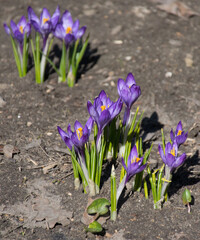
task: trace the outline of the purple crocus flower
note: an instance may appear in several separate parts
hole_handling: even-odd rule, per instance
[[[175,140],[172,145],[169,141],[166,145],[165,148],[165,154],[160,144],[158,145],[158,149],[161,157],[164,163],[170,170],[170,172],[173,172],[173,170],[182,164],[186,159],[186,154],[184,153],[180,156],[178,158],[178,145],[176,141],[177,140]]]
[[[127,76],[126,81],[122,80],[124,79],[119,79],[118,82],[118,93],[119,95],[122,99],[126,106],[125,113],[124,112],[123,126],[128,124],[130,116],[130,111],[131,107],[136,100],[137,100],[141,93],[140,87],[136,85],[136,83],[133,75],[131,74],[133,73],[129,73]]]
[[[84,34],[86,30],[86,26],[84,26],[79,29],[79,20],[76,20],[74,23],[70,12],[66,10],[63,14],[61,21],[57,26],[54,32],[54,35],[61,40],[65,40],[65,43],[67,47],[72,41],[82,37]]]
[[[17,25],[12,19],[10,23],[10,28],[8,27],[6,23],[4,23],[4,28],[7,34],[12,36],[15,40],[16,39],[19,44],[20,48],[20,53],[22,56],[23,52],[23,45],[25,32],[27,35],[27,37],[29,37],[31,30],[31,26],[30,22],[27,22],[25,17],[23,16],[22,16]]]
[[[127,173],[124,185],[136,174],[144,170],[147,164],[142,165],[143,161],[143,157],[139,158],[136,146],[134,146],[131,151],[129,157],[128,156],[127,167],[126,165],[123,158],[122,159],[122,164]]]
[[[84,148],[85,143],[89,141],[89,137],[93,126],[94,120],[90,117],[86,123],[84,128],[79,121],[75,121],[74,126],[74,133],[71,129],[71,127],[69,123],[67,130],[67,133],[64,131],[58,126],[58,131],[62,139],[71,151],[74,144],[75,150],[77,153],[77,150],[83,150]]]
[[[175,133],[174,135],[174,133],[172,129],[171,128],[170,136],[172,143],[173,141],[174,143],[175,139],[178,145],[179,146],[185,142],[187,138],[188,133],[185,133],[182,128],[182,124],[181,121],[180,121],[177,126]]]
[[[94,103],[92,104],[89,100],[87,104],[88,111],[91,117],[93,118],[97,125],[98,129],[97,141],[97,145],[98,145],[99,139],[101,136],[102,132],[106,125],[112,121],[121,111],[123,103],[122,102],[120,97],[116,102],[112,102],[107,96],[104,90],[102,90],[99,95],[99,96],[94,99]]]
[[[55,30],[55,29],[60,17],[60,12],[59,5],[52,16],[52,18],[49,12],[46,8],[43,8],[42,12],[40,16],[40,19],[37,17],[35,13],[31,7],[28,7],[28,16],[29,20],[35,29],[36,31],[40,33],[43,39],[43,50],[45,47],[47,38],[50,33]]]
[[[70,150],[72,150],[73,144],[72,140],[71,139],[72,133],[70,124],[69,124],[67,129],[67,133],[58,126],[57,128],[60,135],[62,139]]]
[[[74,124],[74,132],[72,134],[71,139],[74,145],[79,149],[84,149],[85,143],[87,143],[89,141],[89,137],[93,126],[94,120],[90,117],[86,123],[84,128],[80,122],[76,120]]]

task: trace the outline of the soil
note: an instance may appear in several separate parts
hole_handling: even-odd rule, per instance
[[[156,4],[146,0],[111,0],[107,1],[95,0],[76,1],[72,0],[64,1],[59,0],[27,1],[22,0],[12,1],[1,1],[0,16],[1,27],[5,21],[8,25],[11,19],[18,21],[22,15],[27,15],[27,7],[30,5],[38,15],[43,7],[47,7],[52,14],[58,3],[62,12],[67,9],[72,13],[73,19],[79,19],[82,26],[87,24],[87,31],[90,35],[90,43],[80,69],[78,80],[74,88],[69,88],[66,83],[58,84],[56,72],[50,71],[44,84],[36,85],[34,78],[34,69],[30,64],[30,70],[25,78],[19,79],[10,42],[2,26],[0,37],[1,50],[0,79],[0,95],[6,103],[0,109],[0,141],[1,147],[9,144],[15,147],[15,153],[9,157],[1,151],[0,160],[0,239],[56,240],[73,239],[165,239],[193,240],[200,239],[200,124],[200,47],[199,43],[200,35],[200,17],[196,16],[186,19],[169,14],[156,8]],[[119,78],[125,79],[129,71],[134,74],[137,84],[141,86],[142,95],[132,108],[133,113],[140,106],[140,114],[144,109],[144,118],[142,122],[142,132],[145,144],[154,142],[154,146],[149,160],[157,167],[162,163],[157,151],[157,146],[161,139],[160,130],[163,126],[168,141],[171,128],[175,129],[177,124],[181,119],[185,131],[189,131],[188,141],[179,150],[187,153],[187,159],[184,165],[175,171],[169,191],[169,199],[164,205],[163,210],[154,210],[152,195],[145,200],[143,189],[140,193],[129,194],[127,190],[121,198],[117,221],[108,220],[103,226],[105,230],[102,235],[94,235],[90,233],[85,233],[81,219],[89,196],[81,191],[74,191],[72,168],[70,157],[66,153],[66,148],[57,131],[57,125],[66,130],[69,122],[72,126],[76,118],[84,124],[88,120],[87,101],[98,95],[103,88],[113,101],[117,99],[117,82]],[[59,223],[50,229],[48,224],[42,217],[34,223],[31,220],[31,203],[43,195],[44,204],[53,203],[65,211],[69,221],[65,224]],[[104,169],[104,181],[99,195],[109,199],[110,191],[110,184],[109,177],[110,166],[105,164]],[[181,198],[183,192],[186,187],[192,192],[193,202],[191,206],[191,214],[187,214],[187,209],[183,204]],[[196,0],[183,1],[192,9],[200,14],[200,2]],[[57,63],[61,45],[59,41],[55,41],[54,48],[51,54],[55,56],[53,60]],[[118,175],[121,167],[120,159],[116,164]],[[44,172],[46,165],[51,167]]]

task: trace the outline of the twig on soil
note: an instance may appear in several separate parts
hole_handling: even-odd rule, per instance
[[[64,176],[60,178],[56,179],[53,181],[54,183],[57,182],[61,182],[63,179],[68,177],[72,175],[73,173],[73,171],[71,171],[71,172]]]
[[[20,225],[14,228],[9,231],[4,235],[3,234],[4,237],[8,236],[8,235],[21,227],[23,227],[23,224]]]

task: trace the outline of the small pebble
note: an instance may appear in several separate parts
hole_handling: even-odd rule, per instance
[[[95,15],[96,11],[95,9],[84,9],[84,12],[83,10],[84,15],[88,16],[92,16]]]
[[[53,133],[49,132],[47,132],[46,135],[48,136],[52,136]]]
[[[123,44],[123,41],[121,40],[114,40],[114,44],[119,45]]]
[[[165,75],[166,78],[171,78],[172,76],[172,72],[166,72]]]
[[[27,126],[30,127],[32,124],[32,122],[27,122]]]
[[[110,84],[113,88],[115,85],[114,81],[111,81]]]
[[[126,56],[125,59],[127,61],[129,61],[133,58],[130,56]]]

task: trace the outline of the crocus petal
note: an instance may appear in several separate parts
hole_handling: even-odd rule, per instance
[[[109,122],[110,122],[111,118],[110,114],[108,110],[103,110],[105,111],[102,111],[101,115],[99,117],[99,127],[100,129],[98,130],[102,131]]]
[[[168,142],[165,147],[165,153],[170,153],[172,149],[172,146],[170,142]]]
[[[67,34],[64,38],[66,47],[68,47],[70,43],[74,40],[74,35],[72,34]]]
[[[176,168],[182,164],[186,159],[186,155],[184,152],[181,156],[177,157],[175,161],[172,166],[174,168]]]
[[[112,119],[116,117],[121,111],[122,109],[123,103],[120,97],[116,102],[111,105],[108,109],[111,115],[111,117]]]
[[[130,116],[130,108],[126,107],[125,109],[123,121],[123,126],[127,125],[125,126],[127,126],[129,122]]]
[[[77,138],[77,134],[74,132],[71,137],[71,139],[73,143],[76,147],[81,148],[83,147],[82,140],[81,142],[82,137],[80,140]]]
[[[158,146],[159,153],[164,163],[166,164],[166,159],[162,148],[160,144]]]
[[[61,40],[65,38],[65,30],[62,25],[63,24],[58,24],[55,29],[54,33],[55,37],[59,38]]]
[[[18,30],[14,32],[14,36],[19,43],[22,44],[23,43],[24,35]]]
[[[11,33],[10,29],[5,22],[4,24],[3,24],[6,34],[7,33],[9,36]]]
[[[52,16],[51,20],[53,29],[54,30],[59,20],[60,16],[60,9],[58,5],[53,15]]]
[[[97,115],[97,114],[92,103],[89,101],[87,103],[87,108],[89,113],[93,118],[94,120],[94,116],[96,119]]]
[[[70,12],[66,10],[63,14],[62,18],[61,19],[62,24],[65,30],[66,29],[69,27],[73,28],[72,27],[73,23],[72,17]]]
[[[182,134],[178,136],[176,136],[176,139],[177,143],[179,146],[185,142],[187,138],[188,134],[189,133],[186,133],[182,132]]]
[[[10,26],[12,30],[12,31],[14,35],[16,31],[20,31],[19,30],[17,26],[13,20],[11,20],[10,25]]]
[[[143,165],[136,170],[134,175],[144,170],[147,165],[147,163]]]
[[[28,17],[29,21],[33,22],[31,21],[35,22],[35,25],[39,26],[40,25],[40,21],[38,17],[37,17],[35,13],[31,7],[28,7]]]
[[[173,143],[174,139],[174,134],[172,129],[171,128],[170,137],[170,138]]]
[[[130,87],[135,84],[136,84],[135,79],[132,73],[129,73],[127,76],[126,81],[126,85],[127,83],[128,87]]]
[[[169,166],[171,168],[175,160],[175,158],[172,154],[168,153],[166,153],[166,163],[165,164]]]
[[[40,26],[41,26],[48,22],[49,20],[50,22],[51,16],[49,12],[46,8],[43,8],[42,12],[40,16]]]
[[[40,33],[41,35],[41,31],[40,26],[38,23],[33,20],[31,20],[31,23],[35,30],[35,31]]]
[[[85,126],[87,126],[89,133],[90,135],[94,122],[94,121],[92,117],[88,117],[90,118],[88,119]]]
[[[127,173],[128,171],[128,170],[123,158],[122,156],[122,164],[124,168],[126,171]]]
[[[43,37],[43,38],[47,37],[47,35],[51,32],[52,28],[52,25],[50,21],[45,22],[43,25],[42,25],[40,29],[41,29],[41,33]]]
[[[67,131],[69,135],[70,138],[72,134],[71,126],[72,125],[68,124]]]
[[[28,38],[31,32],[31,24],[29,23],[27,23],[24,29],[24,31],[27,35]]]
[[[105,104],[106,104],[107,95],[106,94],[104,90],[102,90],[99,94],[98,98]]]
[[[86,28],[88,27],[84,26],[80,28],[77,32],[75,36],[76,40],[77,39],[81,38],[84,34],[86,30]]]
[[[137,147],[135,145],[131,150],[131,151],[128,158],[128,163],[127,161],[128,169],[131,164],[131,161],[136,158],[138,157]]]
[[[126,88],[126,84],[123,79],[118,79],[118,85],[117,83],[118,93],[120,97],[121,95],[121,93],[122,89]]]
[[[175,156],[177,156],[178,152],[178,146],[176,138],[172,145],[172,149],[176,150],[175,151]]]
[[[78,121],[76,120],[74,124],[74,128],[75,132],[78,128],[82,128],[83,130],[83,128],[82,124]]]
[[[73,143],[72,142],[68,134],[64,131],[58,126],[57,128],[60,135],[62,139],[63,140],[70,150],[72,150]]]
[[[176,134],[178,133],[178,131],[182,131],[182,122],[180,120],[178,124],[177,123]]]
[[[130,88],[131,94],[131,104],[130,102],[131,106],[138,98],[141,94],[141,91],[140,86],[134,85]]]
[[[72,30],[73,30],[73,34],[75,34],[75,36],[77,32],[79,27],[79,20],[77,20],[73,23]]]
[[[18,30],[21,25],[23,28],[26,26],[27,22],[25,16],[22,16],[17,25],[18,28]]]

